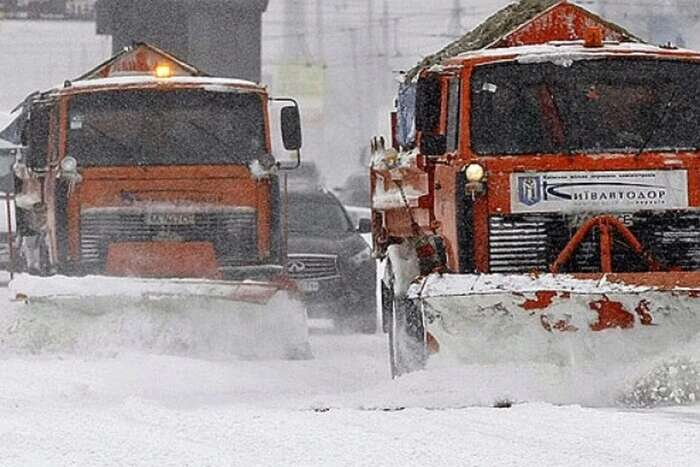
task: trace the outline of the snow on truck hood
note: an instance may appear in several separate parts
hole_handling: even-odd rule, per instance
[[[602,47],[585,47],[582,41],[553,42],[545,44],[502,48],[484,49],[462,53],[456,57],[459,59],[483,57],[514,59],[521,63],[535,63],[550,62],[564,66],[568,66],[572,61],[585,60],[591,60],[620,55],[625,56],[639,56],[663,58],[693,58],[700,59],[700,52],[684,49],[672,49],[639,43],[607,43]]]
[[[263,91],[265,87],[251,81],[241,79],[209,77],[175,76],[168,78],[159,78],[149,75],[125,75],[114,77],[76,81],[71,82],[71,88],[110,87],[132,86],[145,85],[156,85],[160,84],[167,85],[188,85],[201,86],[210,91],[230,92],[232,88],[249,88]],[[57,86],[57,90],[63,88],[63,86]]]

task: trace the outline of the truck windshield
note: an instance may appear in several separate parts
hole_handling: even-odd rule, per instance
[[[249,162],[266,152],[264,127],[263,100],[257,93],[213,92],[189,89],[164,91],[152,90],[135,90],[91,93],[75,95],[70,102],[68,129],[68,154],[76,158],[82,166],[171,165],[206,164],[237,164]]]
[[[698,149],[700,142],[700,64],[679,61],[624,58],[573,61],[568,67],[549,63],[513,63],[478,66],[472,76],[471,95],[472,99],[471,130],[472,149],[478,154],[503,155],[549,153],[568,153],[637,152],[642,150],[673,151]]]

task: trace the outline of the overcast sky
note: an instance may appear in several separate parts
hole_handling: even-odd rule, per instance
[[[463,0],[459,2],[451,0],[272,0],[263,18],[263,81],[269,84],[272,92],[298,93],[302,103],[305,128],[305,158],[317,161],[331,184],[338,184],[351,171],[364,170],[360,165],[360,155],[372,135],[388,133],[388,114],[393,104],[396,72],[411,67],[424,56],[435,51],[509,2],[505,0]],[[109,37],[96,36],[94,24],[73,22],[34,22],[0,21],[0,111],[11,108],[36,89],[45,89],[74,77],[107,58],[112,51]],[[590,1],[579,2],[596,11],[603,10],[612,19],[618,21],[643,37],[655,34],[658,41],[673,40],[681,36],[688,46],[700,46],[700,35],[697,31],[698,2],[652,2],[648,0],[609,0],[604,6]],[[299,64],[308,65],[305,71],[294,67]],[[294,75],[304,83],[292,83]]]

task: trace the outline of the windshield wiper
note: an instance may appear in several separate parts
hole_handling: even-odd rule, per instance
[[[84,121],[83,120],[82,124],[87,127],[91,129],[97,133],[101,136],[111,141],[116,144],[126,152],[132,151],[132,149],[125,144],[125,143],[110,135],[105,132],[97,127]]]
[[[197,129],[214,140],[222,147],[233,154],[235,154],[234,148],[230,146],[214,133],[210,131],[204,127],[190,120],[186,120],[186,123]]]
[[[553,92],[549,76],[542,71],[540,76],[543,87],[538,93],[538,102],[542,116],[548,127],[548,131],[553,147],[561,147],[566,143],[567,137],[565,124],[562,118],[562,115]],[[547,94],[543,95],[542,91]]]
[[[652,140],[656,134],[664,125],[670,110],[673,107],[678,90],[678,87],[675,87],[669,99],[664,107],[663,111],[657,120],[654,124],[646,139],[644,140],[642,145],[635,155],[637,157],[641,156],[646,150],[649,146]]]

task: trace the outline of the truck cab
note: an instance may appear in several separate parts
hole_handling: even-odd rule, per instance
[[[542,2],[541,11],[529,11],[530,2],[520,2],[497,13],[482,26],[413,69],[399,89],[391,142],[376,137],[372,142],[371,185],[375,252],[387,262],[382,283],[382,310],[390,338],[391,368],[395,376],[424,366],[429,351],[445,348],[469,362],[486,344],[496,351],[504,349],[504,359],[535,359],[553,343],[562,344],[551,333],[578,333],[583,343],[587,333],[615,329],[647,329],[659,325],[677,337],[697,328],[698,290],[700,279],[700,53],[668,46],[651,46],[578,6],[563,2]],[[505,23],[515,28],[500,35],[481,38]],[[527,338],[518,341],[516,334],[531,332],[540,340],[537,345]],[[551,351],[566,355],[566,346]]]
[[[18,188],[17,204],[22,263],[27,270],[44,273],[89,274],[148,277],[191,277],[231,279],[268,276],[281,273],[284,253],[281,232],[282,213],[278,179],[279,164],[271,154],[270,98],[265,87],[245,80],[211,77],[165,52],[147,44],[138,44],[83,76],[47,92],[32,95],[24,104],[23,156],[15,166]],[[282,109],[282,128],[286,149],[297,152],[301,144],[298,109],[295,103]]]
[[[423,73],[418,80],[419,112],[426,112],[431,118],[416,116],[420,136],[416,147],[399,155],[395,173],[375,171],[374,207],[382,216],[383,238],[412,236],[408,207],[423,230],[438,232],[444,241],[448,269],[457,272],[511,273],[544,272],[643,272],[653,267],[647,254],[653,254],[657,265],[684,271],[700,270],[700,238],[693,233],[700,220],[697,209],[700,205],[700,167],[698,159],[700,121],[697,111],[700,105],[700,54],[636,44],[604,44],[589,48],[583,41],[497,49],[465,55],[447,63],[441,70]],[[613,249],[606,254],[599,246],[601,233],[597,228],[575,245],[571,242],[578,230],[596,215],[609,215],[618,221],[611,221]],[[643,252],[625,240],[629,231],[644,245]],[[395,182],[400,172],[401,190]]]
[[[460,273],[597,272],[635,273],[656,269],[698,271],[700,239],[693,232],[698,218],[700,175],[697,157],[699,148],[700,54],[692,51],[646,44],[581,8],[561,1],[483,49],[466,51],[429,66],[418,67],[412,79],[400,88],[391,149],[375,143],[372,176],[375,241],[378,251],[419,233],[434,233],[439,252],[434,258],[444,257],[444,269]],[[559,30],[568,21],[572,30]]]

